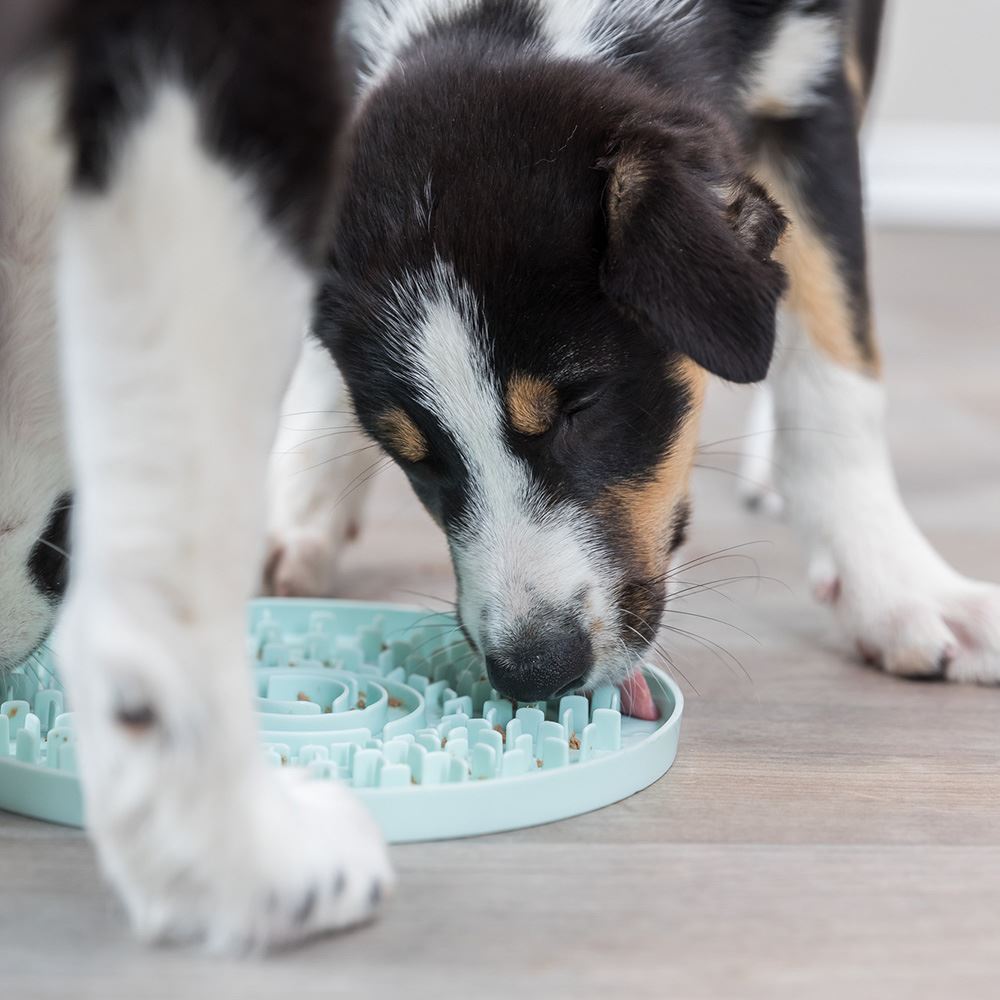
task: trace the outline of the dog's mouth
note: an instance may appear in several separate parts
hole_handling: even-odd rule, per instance
[[[628,652],[627,663],[622,661],[620,651],[612,662],[602,664],[600,653],[587,665],[587,669],[567,682],[550,687],[540,684],[542,679],[528,676],[513,684],[498,679],[494,666],[490,665],[490,677],[498,694],[516,701],[552,701],[568,695],[589,691],[603,684],[611,683],[619,689],[623,713],[637,719],[656,722],[661,716],[642,668],[642,660],[651,645],[657,626],[645,619],[643,629],[621,630],[625,633],[616,644],[619,652],[623,644]],[[490,663],[490,658],[462,619],[460,611],[457,616],[460,630],[470,647]],[[593,635],[586,635],[588,650],[592,648]],[[660,616],[657,612],[654,619],[657,624]],[[512,674],[517,675],[516,662]]]

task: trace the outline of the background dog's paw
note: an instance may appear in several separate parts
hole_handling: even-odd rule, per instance
[[[961,579],[922,591],[919,579],[900,577],[895,589],[875,592],[867,588],[855,588],[840,578],[831,578],[823,593],[834,604],[850,635],[854,638],[859,655],[866,661],[896,676],[918,679],[935,679],[1000,685],[1000,588]]]
[[[785,507],[784,499],[775,485],[774,447],[775,439],[775,420],[773,395],[765,384],[753,387],[745,434],[736,439],[740,453],[739,471],[737,475],[737,490],[740,501],[749,510],[777,517],[783,514]],[[708,445],[700,453],[711,458],[714,445]],[[722,446],[732,448],[733,445],[722,442]]]
[[[749,511],[762,513],[775,518],[781,517],[785,508],[784,499],[771,483],[769,476],[764,476],[759,473],[750,473],[759,477],[752,478],[743,471],[738,487],[738,496],[741,502]],[[744,470],[748,463],[744,461]]]
[[[273,535],[269,541],[268,554],[264,569],[263,590],[265,594],[280,597],[331,597],[337,593],[339,560],[343,550],[359,532],[355,521],[335,537],[332,529],[326,533],[298,530]]]
[[[180,865],[169,880],[162,880],[162,870],[149,882],[145,871],[133,865],[126,878],[117,878],[138,935],[147,942],[201,944],[210,952],[234,954],[263,951],[368,922],[392,889],[395,881],[381,834],[361,803],[345,787],[326,781],[308,781],[301,775],[284,772],[261,782],[251,815],[234,825],[231,816],[225,825],[239,838],[237,842],[215,830],[207,843],[191,839],[192,830],[175,829],[172,843],[148,843],[150,868],[158,868],[168,858]],[[102,845],[108,866],[113,873],[116,869],[113,845]],[[184,849],[192,852],[188,859],[178,855]]]

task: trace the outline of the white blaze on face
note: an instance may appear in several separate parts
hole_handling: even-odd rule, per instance
[[[524,462],[510,451],[505,438],[506,415],[500,388],[490,362],[478,304],[447,264],[438,261],[430,274],[416,276],[395,291],[422,317],[415,336],[404,338],[397,333],[400,350],[407,361],[414,398],[434,416],[459,449],[468,475],[466,507],[460,524],[452,527],[450,541],[460,586],[460,608],[465,625],[482,649],[515,631],[527,615],[545,605],[559,612],[576,613],[585,628],[610,614],[609,571],[586,511],[565,503],[555,507],[545,503]],[[399,318],[394,309],[389,321]]]

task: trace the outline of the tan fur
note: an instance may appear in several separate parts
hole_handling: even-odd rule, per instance
[[[864,116],[867,107],[868,93],[864,73],[859,55],[853,42],[846,47],[844,55],[844,75],[849,89],[853,98],[858,121],[860,122]]]
[[[625,222],[632,212],[645,184],[650,177],[651,169],[647,158],[633,154],[619,156],[614,162],[614,168],[610,177],[606,201],[607,205],[609,234],[613,240],[620,237]]]
[[[798,208],[797,201],[788,185],[773,171],[762,166],[757,176],[781,205],[791,223],[773,256],[787,268],[791,284],[784,304],[800,318],[810,338],[822,352],[840,365],[868,375],[879,375],[880,361],[876,352],[873,360],[866,359],[858,343],[855,330],[856,320],[851,311],[850,295],[833,252]]]
[[[672,517],[679,503],[687,497],[697,444],[699,423],[707,378],[706,373],[692,361],[684,359],[680,373],[691,395],[691,407],[669,450],[657,466],[654,476],[647,482],[617,484],[606,491],[600,502],[601,513],[624,518],[630,537],[637,570],[649,579],[659,576],[666,570]]]
[[[535,376],[518,374],[510,379],[507,389],[507,406],[510,419],[515,430],[528,436],[538,436],[550,429],[558,412],[558,395],[555,388],[548,382]]]
[[[428,452],[426,440],[421,432],[405,412],[397,407],[388,411],[379,418],[378,424],[388,443],[390,448],[407,461],[415,463],[426,459]]]

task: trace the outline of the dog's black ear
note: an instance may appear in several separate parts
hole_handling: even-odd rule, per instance
[[[732,382],[756,382],[766,376],[774,348],[776,308],[786,285],[784,269],[771,258],[787,223],[783,213],[758,183],[727,168],[709,129],[690,117],[683,121],[627,123],[610,141],[607,154],[597,166],[608,173],[605,191],[606,247],[600,276],[605,295],[651,334],[713,373]]]

